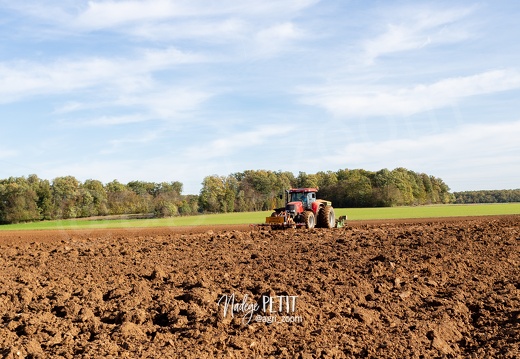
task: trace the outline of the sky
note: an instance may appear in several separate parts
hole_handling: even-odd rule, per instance
[[[400,167],[441,178],[454,191],[520,188],[520,2],[511,0],[390,1],[344,0],[110,0],[0,0],[0,178],[33,174],[45,179],[71,175],[80,180],[121,181],[183,182],[183,194],[198,194],[205,176],[223,176],[247,170],[267,170],[311,173],[360,168],[372,171]]]

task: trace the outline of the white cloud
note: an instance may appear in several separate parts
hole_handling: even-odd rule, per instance
[[[274,137],[283,136],[292,130],[292,126],[269,126],[267,127],[257,128],[253,130],[245,132],[240,132],[224,137],[220,137],[204,146],[199,145],[195,147],[188,148],[184,154],[187,158],[198,159],[202,158],[207,159],[211,159],[221,157],[228,156],[239,150],[260,145],[273,138]]]
[[[468,38],[470,35],[461,24],[453,24],[465,17],[473,11],[473,8],[468,8],[441,10],[437,10],[413,7],[409,9],[399,9],[401,14],[392,13],[392,22],[387,24],[384,32],[376,37],[364,41],[362,46],[366,63],[371,64],[377,58],[386,54],[418,49],[428,45],[434,45],[457,42]]]
[[[257,53],[267,55],[277,53],[287,48],[287,47],[291,42],[305,37],[304,31],[300,29],[292,22],[285,22],[283,23],[274,25],[268,28],[260,30],[256,35],[256,44],[255,48]]]
[[[319,0],[254,0],[243,2],[232,0],[223,0],[216,2],[209,2],[205,0],[141,0],[104,1],[95,0],[80,4],[72,2],[53,2],[42,5],[41,2],[28,0],[20,4],[9,4],[9,6],[24,15],[38,18],[41,22],[46,23],[45,32],[52,28],[58,31],[51,32],[53,37],[69,36],[73,33],[82,33],[100,30],[105,30],[154,41],[167,42],[178,39],[209,40],[214,43],[231,43],[235,45],[242,46],[256,36],[258,43],[265,45],[266,41],[273,40],[277,45],[282,40],[286,41],[301,34],[291,21],[305,10],[319,2]]]
[[[256,17],[269,15],[277,17],[281,14],[294,14],[316,3],[316,0],[262,0],[243,2],[239,2],[232,0],[223,0],[216,2],[211,2],[200,0],[150,0],[144,1],[130,0],[128,1],[89,1],[87,7],[77,17],[74,21],[76,25],[89,28],[99,28],[112,27],[135,22],[151,22],[170,19],[197,17],[234,16]]]
[[[513,69],[504,69],[502,70],[493,70],[470,76],[448,78],[431,84],[423,84],[405,88],[397,88],[378,86],[371,87],[354,85],[348,86],[326,86],[304,90],[302,102],[324,108],[335,116],[342,117],[406,116],[454,104],[462,98],[505,91],[520,88],[520,73]]]
[[[89,1],[86,10],[79,15],[75,21],[80,27],[99,28],[115,26],[126,23],[136,21],[164,19],[176,15],[185,15],[184,10],[173,1],[165,0],[150,0],[146,1]]]
[[[167,69],[184,64],[205,61],[204,57],[198,55],[186,53],[173,48],[168,48],[163,50],[142,50],[141,54],[132,59],[124,58],[96,58],[60,60],[46,64],[41,64],[36,62],[22,61],[10,63],[0,63],[0,102],[6,103],[18,100],[24,97],[42,94],[53,94],[85,89],[98,86],[118,88],[121,92],[140,91],[148,89],[152,86],[152,74],[156,71]]]
[[[138,24],[132,28],[127,30],[132,36],[149,40],[158,41],[171,41],[181,39],[208,39],[215,43],[223,43],[231,41],[240,41],[247,37],[250,31],[250,25],[243,20],[234,18],[228,19],[209,19],[202,21],[198,19],[192,19],[173,22],[150,22]]]
[[[150,119],[142,115],[129,115],[125,116],[102,116],[97,118],[84,121],[80,121],[81,125],[96,126],[105,126],[120,125],[134,123],[142,122]]]
[[[200,54],[191,53],[179,50],[173,47],[159,50],[152,50],[146,49],[142,51],[142,58],[137,58],[138,65],[142,65],[144,71],[154,71],[163,69],[167,69],[173,66],[186,64],[203,63],[212,61],[208,57]],[[130,65],[136,65],[131,63],[130,63]]]
[[[184,120],[200,107],[213,94],[190,88],[175,87],[162,89],[158,86],[152,90],[138,93],[121,94],[105,102],[99,101],[92,104],[67,103],[55,110],[52,114],[64,116],[58,122],[60,126],[75,127],[98,127],[121,126],[150,121],[175,122]],[[73,112],[91,110],[98,111],[107,107],[111,113],[114,109],[123,109],[126,114],[89,116],[85,115],[76,116]],[[132,140],[120,142],[136,142]]]
[[[212,94],[208,92],[200,90],[188,88],[162,88],[158,87],[152,91],[148,91],[142,94],[130,94],[119,97],[114,104],[125,107],[142,107],[148,110],[149,116],[153,118],[168,119],[178,116],[191,111],[199,107],[202,103],[210,98]]]
[[[11,102],[27,96],[32,96],[38,94],[50,94],[66,92],[89,87],[109,82],[117,82],[121,80],[120,75],[125,75],[116,61],[111,61],[104,59],[91,59],[80,61],[60,61],[46,65],[28,62],[20,62],[8,65],[4,64],[0,64],[0,94],[2,102]]]
[[[203,0],[94,0],[87,1],[67,0],[52,1],[26,0],[22,2],[5,2],[4,7],[18,12],[25,16],[37,18],[44,24],[76,31],[88,31],[104,29],[125,29],[129,30],[133,27],[148,24],[166,23],[173,21],[193,20],[196,22],[201,19],[207,22],[235,19],[264,22],[268,19],[276,22],[296,16],[302,11],[318,3],[321,0],[252,0],[245,2],[230,0],[211,1]]]
[[[59,105],[54,109],[53,114],[64,114],[81,110],[85,108],[85,105],[77,101],[72,101]]]

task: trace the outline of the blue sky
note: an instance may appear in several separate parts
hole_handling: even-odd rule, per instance
[[[0,178],[33,174],[48,179],[71,174],[81,180],[98,179],[106,183],[112,180],[181,181],[185,192],[197,194],[206,175],[224,175],[251,169],[313,173],[348,168],[378,169],[402,167],[442,178],[454,190],[520,188],[520,22],[520,1],[472,1],[222,0],[165,0],[129,1],[35,0],[13,1],[0,0]]]

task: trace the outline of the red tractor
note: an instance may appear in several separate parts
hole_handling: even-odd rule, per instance
[[[318,188],[296,188],[287,190],[285,194],[285,199],[286,205],[282,208],[275,209],[271,216],[266,218],[266,224],[274,228],[289,228],[304,227],[310,229],[316,227],[327,228],[342,227],[346,219],[346,216],[342,216],[336,221],[334,210],[330,201],[315,198]]]

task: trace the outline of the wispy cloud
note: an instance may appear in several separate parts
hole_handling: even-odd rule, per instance
[[[292,130],[293,126],[272,126],[257,128],[250,131],[242,132],[237,132],[228,136],[220,137],[210,142],[206,145],[199,145],[196,147],[192,147],[187,149],[184,155],[188,158],[203,158],[208,159],[228,156],[240,150],[252,147],[256,147],[275,137],[283,136]]]
[[[185,87],[165,87],[157,86],[156,88],[145,93],[124,95],[119,97],[114,103],[120,106],[127,107],[132,107],[145,108],[148,112],[151,118],[169,119],[197,109],[202,104],[214,95],[206,91]]]
[[[58,123],[69,128],[86,127],[104,127],[121,126],[152,121],[159,121],[165,123],[183,122],[202,106],[204,102],[211,98],[212,94],[189,88],[178,87],[162,88],[158,87],[152,90],[139,93],[132,93],[116,95],[108,100],[91,103],[67,103],[54,110],[53,114],[62,116]],[[88,115],[88,111],[101,112],[105,109],[109,112],[116,111],[117,115]],[[121,141],[121,143],[136,143],[132,141]],[[126,114],[120,114],[123,110]]]
[[[302,11],[318,3],[321,0],[253,0],[246,2],[238,2],[234,0],[223,0],[216,2],[209,2],[204,0],[92,0],[87,2],[69,1],[47,1],[43,3],[37,0],[27,0],[23,2],[9,2],[4,5],[25,15],[38,18],[55,26],[59,25],[63,27],[75,28],[79,30],[88,31],[111,28],[128,28],[141,24],[164,23],[168,21],[189,20],[198,21],[202,19],[211,21],[218,20],[245,19],[256,22],[261,19],[276,22],[296,16]]]
[[[87,7],[81,11],[75,20],[80,26],[94,28],[112,27],[127,23],[156,21],[158,20],[197,17],[233,16],[252,17],[271,15],[277,17],[281,14],[293,14],[316,3],[316,0],[255,0],[244,3],[228,0],[211,3],[201,0],[182,1],[162,0],[154,0],[142,1],[130,0],[128,1],[89,1]]]
[[[238,54],[243,57],[267,57],[274,56],[288,49],[290,45],[304,38],[306,34],[304,30],[296,25],[292,20],[300,11],[318,2],[314,0],[252,1],[242,4],[232,1],[221,1],[216,6],[203,1],[190,1],[151,0],[144,2],[135,1],[103,2],[89,2],[88,8],[73,21],[74,25],[87,29],[108,28],[140,38],[161,42],[166,42],[187,39],[223,45],[234,50],[226,58],[231,59]]]
[[[187,15],[186,8],[172,1],[167,0],[131,1],[89,1],[87,7],[75,20],[76,24],[81,27],[98,28],[112,27],[131,22],[142,21],[150,21],[164,19],[178,15]]]
[[[40,22],[46,23],[45,31],[54,28],[55,32],[50,32],[52,37],[66,37],[75,34],[91,34],[100,31],[153,41],[162,44],[188,39],[205,44],[219,44],[236,50],[231,56],[252,54],[275,55],[287,45],[302,38],[304,32],[293,21],[305,10],[318,3],[320,0],[254,0],[246,2],[238,2],[234,0],[223,0],[216,2],[210,2],[203,0],[153,0],[141,1],[137,0],[103,1],[95,0],[77,4],[71,2],[67,3],[53,2],[42,4],[37,1],[28,0],[22,4],[9,4],[11,8],[27,16],[38,18]],[[243,51],[237,50],[244,47]]]
[[[70,101],[59,105],[54,108],[53,114],[60,115],[69,113],[81,110],[85,108],[85,106],[83,103],[76,101]]]
[[[80,124],[84,126],[106,126],[121,125],[142,122],[150,119],[146,116],[135,114],[137,115],[117,116],[102,116],[97,118],[84,121],[80,121]]]
[[[381,33],[373,38],[366,39],[362,45],[366,63],[371,64],[379,57],[388,54],[405,51],[419,49],[426,46],[435,46],[440,44],[457,42],[468,38],[470,35],[466,29],[461,24],[457,24],[458,21],[464,18],[474,10],[474,7],[455,9],[438,10],[417,6],[407,9],[400,9],[400,14],[395,18],[395,12],[391,12],[393,16],[386,25],[386,29]]]
[[[277,53],[287,48],[289,44],[296,40],[305,38],[305,32],[292,22],[285,22],[283,23],[274,25],[268,28],[260,30],[255,36],[256,42],[257,53],[261,55],[270,55],[274,53]]]
[[[43,94],[47,95],[91,88],[101,86],[107,89],[112,87],[124,92],[149,89],[152,84],[152,76],[154,72],[184,64],[205,61],[201,56],[183,52],[173,48],[168,48],[163,50],[143,50],[133,58],[108,58],[98,57],[94,58],[58,60],[47,63],[43,63],[24,61],[19,61],[8,63],[0,63],[0,102],[6,103],[18,100],[25,97]]]
[[[250,30],[250,26],[246,21],[236,18],[212,19],[201,20],[188,18],[174,22],[149,22],[137,24],[131,28],[126,30],[130,35],[135,37],[153,41],[166,42],[186,39],[210,41],[213,43],[225,43],[241,41],[248,37]]]
[[[313,89],[307,89],[303,91],[303,103],[318,106],[324,108],[335,116],[342,117],[401,116],[406,116],[454,104],[459,100],[463,98],[520,88],[520,73],[514,69],[502,69],[489,71],[470,76],[447,78],[431,84],[422,84],[411,87],[404,87],[398,88],[387,86],[361,86],[357,85],[347,86],[324,86]]]

